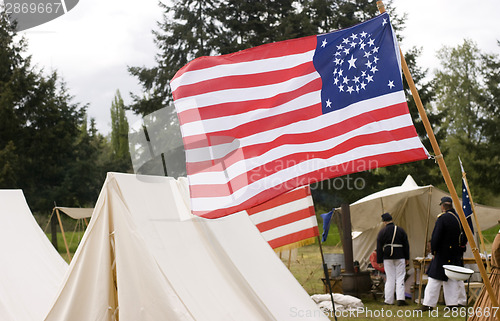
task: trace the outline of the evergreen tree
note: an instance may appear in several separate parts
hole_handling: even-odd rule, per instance
[[[133,76],[137,77],[143,88],[143,96],[132,95],[133,103],[129,107],[134,113],[144,116],[152,112],[167,106],[172,100],[169,82],[180,68],[194,58],[218,53],[214,44],[217,40],[219,33],[219,23],[215,18],[214,12],[221,4],[221,0],[175,0],[172,5],[159,4],[164,11],[163,22],[159,23],[160,31],[154,31],[156,45],[161,50],[156,56],[157,67],[128,67],[129,71]]]
[[[19,169],[18,163],[19,159],[19,143],[16,138],[19,137],[22,126],[21,114],[20,109],[23,105],[24,97],[24,93],[32,90],[32,82],[35,77],[30,71],[30,63],[29,58],[23,59],[21,54],[25,51],[26,45],[25,40],[21,39],[17,42],[13,41],[16,35],[15,26],[11,25],[7,17],[4,12],[0,12],[0,176],[0,188],[14,188],[19,180],[17,173]]]
[[[85,108],[73,102],[64,84],[59,80],[56,71],[46,76],[32,67],[29,58],[22,57],[27,45],[23,39],[18,40],[15,30],[4,13],[0,14],[0,159],[7,161],[0,165],[0,183],[2,188],[22,188],[33,210],[47,210],[52,208],[54,201],[67,198],[70,193],[64,186],[68,171],[75,158],[75,141],[84,118]],[[75,181],[79,177],[73,177]]]
[[[118,89],[111,107],[111,137],[112,155],[114,159],[121,162],[126,163],[130,162],[128,139],[129,125],[125,113],[125,109],[124,102]]]
[[[298,37],[297,36],[296,27],[292,23],[293,19],[297,13],[294,4],[295,1],[289,0],[277,1],[265,0],[259,1],[237,0],[227,0],[214,12],[217,16],[217,20],[221,22],[222,30],[214,49],[219,54],[226,54],[257,46],[264,44]]]
[[[71,206],[84,207],[90,207],[94,206],[106,176],[106,170],[105,166],[109,161],[108,154],[104,152],[109,144],[103,136],[96,131],[94,118],[90,119],[90,127],[88,126],[86,116],[79,128],[79,132],[75,140],[74,145],[75,149],[73,159],[66,169],[66,174],[63,182],[62,187],[66,192],[63,197],[58,199],[59,204],[71,204]]]

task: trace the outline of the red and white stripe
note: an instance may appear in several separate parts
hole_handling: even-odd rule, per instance
[[[315,69],[312,60],[316,46],[316,36],[264,45],[228,55],[212,57],[201,57],[184,66],[171,81],[174,100],[179,119],[186,152],[187,168],[193,214],[210,218],[219,217],[252,207],[298,186],[359,171],[427,158],[427,154],[416,134],[402,91],[359,102],[348,107],[322,115],[320,96],[322,81]]]
[[[274,249],[318,236],[318,228],[312,198],[310,192],[309,186],[304,186],[280,195],[273,199],[257,206],[246,210],[249,215],[251,220],[259,230],[264,238],[270,245]]]

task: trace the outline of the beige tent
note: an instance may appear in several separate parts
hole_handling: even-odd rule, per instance
[[[85,219],[90,218],[92,214],[94,209],[92,208],[83,208],[63,207],[55,207],[54,210],[58,210],[64,213],[70,217],[76,220],[81,219]]]
[[[77,229],[81,226],[84,230],[88,224],[87,219],[91,217],[94,209],[92,208],[82,208],[60,207],[55,206],[53,210],[51,216],[56,214],[59,225],[65,246],[67,256],[69,261],[72,259],[66,235],[61,218],[60,212],[61,212],[74,219],[77,220],[75,227],[75,231],[73,231],[73,236]],[[85,222],[85,228],[83,225]]]
[[[35,220],[21,190],[0,190],[0,216],[1,220],[0,229],[0,254],[2,259],[0,281],[0,321],[41,321],[48,310],[61,285],[68,266],[52,245]]]
[[[185,180],[162,177],[109,173],[103,187],[87,230],[73,259],[63,285],[45,321],[112,320],[129,321],[144,320],[328,320],[278,258],[245,213],[240,213],[216,220],[208,220],[190,215],[187,185]]]
[[[382,227],[381,215],[388,211],[393,217],[395,224],[404,228],[408,234],[410,246],[410,258],[423,257],[424,253],[426,230],[429,239],[440,209],[439,205],[441,197],[450,195],[432,185],[418,186],[409,174],[404,183],[400,186],[390,188],[377,192],[359,200],[350,205],[351,218],[353,235],[353,249],[354,259],[360,262],[361,269],[368,265],[370,254],[375,250],[377,234]],[[484,230],[495,226],[500,216],[500,209],[476,204],[475,208],[480,227]]]

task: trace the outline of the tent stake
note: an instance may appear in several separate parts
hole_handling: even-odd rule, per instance
[[[425,128],[434,151],[435,157],[452,198],[453,202],[460,205],[460,201],[441,152],[429,121],[410,72],[401,49],[400,50],[401,62],[404,75],[410,88],[413,97],[418,109],[420,117]],[[492,287],[483,264],[471,230],[465,216],[461,206],[456,206],[456,209],[468,240],[470,244],[473,254],[477,264],[485,286],[493,306],[499,307],[497,297]],[[377,1],[377,7],[382,14],[386,11],[382,1]],[[496,315],[497,320],[500,321],[500,313]]]

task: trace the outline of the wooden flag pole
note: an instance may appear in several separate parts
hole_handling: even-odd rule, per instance
[[[321,239],[319,235],[319,230],[318,233],[317,238],[318,242],[320,251],[325,279],[325,280],[327,284],[327,288],[329,292],[332,304],[332,312],[334,316],[334,319],[337,321],[336,311],[335,308],[335,304],[333,296],[331,284],[328,271],[327,265],[324,259],[324,256],[322,246]]]
[[[475,209],[474,203],[473,201],[471,192],[467,180],[465,171],[463,170],[463,166],[461,166],[462,168],[462,176],[464,180],[466,185],[470,203],[473,214],[480,239],[480,244],[485,255],[486,256],[487,270],[488,274],[491,270],[490,263],[487,256],[487,252],[486,249],[482,232],[480,227]],[[460,158],[459,160],[461,165],[462,165]]]
[[[435,154],[435,159],[438,164],[448,189],[455,204],[461,204],[441,152],[429,121],[408,67],[400,48],[400,50],[402,69],[416,104],[423,124],[425,128],[434,152]],[[475,260],[477,264],[486,289],[488,293],[493,307],[499,307],[497,297],[490,283],[471,230],[468,224],[461,206],[457,206],[456,209],[473,253]],[[381,14],[385,12],[385,7],[382,1],[377,1],[377,6]],[[500,313],[496,315],[497,320],[500,321]]]

